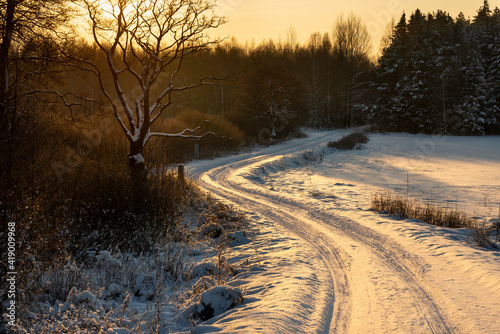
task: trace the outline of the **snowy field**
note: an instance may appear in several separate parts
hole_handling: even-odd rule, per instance
[[[399,220],[393,216],[377,214],[369,209],[371,197],[376,191],[389,191],[446,207],[462,210],[477,218],[480,223],[491,225],[498,221],[500,202],[500,137],[440,137],[400,134],[372,134],[370,142],[361,149],[352,151],[338,151],[326,148],[328,141],[341,138],[347,131],[339,130],[327,132],[310,132],[309,138],[300,139],[234,156],[192,163],[189,167],[190,174],[199,180],[200,185],[225,201],[236,205],[246,211],[258,232],[254,242],[245,247],[253,248],[259,264],[231,281],[243,291],[245,301],[231,310],[196,327],[195,333],[343,333],[493,333],[500,327],[500,252],[480,248],[465,241],[472,231],[465,229],[451,230],[412,220]]]

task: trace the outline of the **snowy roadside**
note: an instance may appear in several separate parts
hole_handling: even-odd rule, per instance
[[[252,191],[271,196],[284,203],[299,203],[310,212],[330,213],[351,220],[388,237],[418,259],[422,282],[435,296],[440,305],[464,331],[483,333],[497,327],[500,308],[500,251],[480,248],[466,241],[472,230],[442,228],[411,219],[401,220],[391,215],[381,215],[370,211],[370,198],[378,191],[391,191],[405,196],[407,191],[418,200],[465,211],[477,219],[480,225],[490,225],[499,221],[500,161],[499,137],[453,137],[441,138],[442,142],[437,142],[430,136],[416,136],[400,134],[380,135],[371,135],[371,141],[360,150],[350,151],[337,151],[320,147],[293,155],[277,156],[262,163],[248,166],[233,175],[233,181]],[[344,247],[351,250],[351,244],[348,240]],[[348,252],[353,257],[359,256],[358,252]]]
[[[251,235],[257,233],[249,227],[243,214],[210,198],[198,194],[191,197],[191,204],[185,210],[183,225],[162,244],[158,244],[154,250],[142,254],[123,253],[116,249],[94,251],[87,249],[84,261],[67,258],[64,264],[47,266],[36,262],[30,277],[22,277],[40,288],[35,295],[22,299],[31,301],[29,305],[22,305],[17,312],[20,320],[5,333],[166,333],[190,333],[196,324],[223,313],[243,301],[243,292],[231,281],[234,276],[251,270],[259,264],[254,252],[251,248]],[[8,317],[5,313],[4,320],[7,324]]]
[[[498,221],[498,192],[500,185],[499,137],[447,137],[415,136],[402,134],[372,135],[372,140],[361,150],[344,152],[325,149],[326,142],[344,135],[347,131],[334,131],[327,133],[313,132],[308,139],[292,141],[236,157],[227,157],[217,161],[197,162],[191,172],[199,177],[202,186],[231,202],[247,207],[274,222],[281,236],[296,237],[310,246],[310,256],[322,261],[339,258],[340,271],[334,267],[326,281],[318,281],[316,289],[322,291],[331,288],[331,280],[346,274],[346,281],[334,281],[336,285],[344,285],[345,291],[336,289],[333,297],[310,290],[300,291],[299,299],[308,300],[310,305],[332,302],[334,311],[323,309],[323,323],[316,324],[315,331],[326,332],[332,329],[340,331],[416,331],[423,326],[435,331],[485,333],[498,326],[500,291],[500,255],[498,251],[481,249],[466,242],[470,230],[441,228],[412,220],[399,220],[392,216],[378,214],[370,210],[370,199],[375,192],[389,190],[401,194],[408,192],[420,200],[457,208],[472,214],[487,225]],[[304,332],[303,308],[291,309],[286,319],[273,310],[257,326],[246,318],[251,312],[239,319],[220,317],[210,331],[237,332],[228,329],[236,328],[265,333],[264,327],[289,322],[277,332]],[[255,305],[256,311],[289,296],[285,290],[273,296],[263,296]],[[281,273],[275,278],[280,282],[287,280],[286,270],[280,270],[275,260],[274,270]],[[324,263],[316,269],[322,273],[328,265]],[[346,310],[343,315],[338,308],[338,303]],[[326,241],[333,246],[321,246]],[[298,222],[290,221],[294,215]]]
[[[438,142],[434,137],[399,134],[371,135],[371,141],[360,150],[340,151],[325,148],[328,141],[342,137],[348,130],[326,132],[312,131],[309,137],[218,159],[194,162],[188,166],[188,175],[193,176],[222,203],[203,201],[184,218],[184,225],[197,242],[184,243],[174,239],[154,256],[100,252],[92,255],[96,263],[90,270],[67,263],[64,277],[48,271],[43,278],[49,286],[74,287],[64,299],[40,303],[37,314],[27,314],[38,327],[28,332],[65,333],[76,328],[90,332],[117,333],[242,333],[413,332],[418,331],[487,333],[498,326],[500,303],[500,251],[482,249],[466,242],[470,230],[441,228],[410,219],[404,220],[370,211],[370,198],[376,191],[389,190],[404,195],[409,192],[420,200],[463,209],[487,224],[497,223],[496,205],[500,188],[500,139],[496,137],[448,137]],[[244,211],[246,219],[229,208],[234,205]]]

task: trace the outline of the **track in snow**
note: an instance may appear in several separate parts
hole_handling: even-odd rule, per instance
[[[256,152],[204,162],[192,165],[191,176],[198,180],[199,186],[232,203],[243,209],[257,213],[261,216],[280,225],[310,245],[316,252],[316,256],[328,271],[331,279],[321,283],[325,289],[335,292],[326,296],[322,308],[323,317],[321,323],[316,324],[317,331],[322,333],[371,332],[451,333],[455,331],[427,289],[419,274],[420,266],[415,258],[385,236],[359,224],[348,218],[329,212],[314,210],[292,197],[287,197],[262,189],[248,188],[244,182],[238,182],[234,176],[247,166],[258,166],[283,155],[299,153],[325,144],[329,141],[341,137],[346,131],[335,131],[324,133],[316,133],[306,140],[297,140],[290,144],[273,146]]]

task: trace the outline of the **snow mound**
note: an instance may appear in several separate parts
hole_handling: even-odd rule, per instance
[[[243,301],[242,291],[237,288],[232,288],[225,286],[217,286],[209,289],[201,294],[201,298],[200,303],[196,306],[196,310],[194,314],[195,317],[205,321],[215,316],[217,316],[225,312],[235,306],[242,303]]]
[[[69,293],[68,297],[65,303],[63,304],[62,311],[70,310],[72,305],[84,305],[88,307],[93,310],[103,310],[102,304],[100,300],[93,294],[89,290],[83,291],[78,293],[77,289],[74,286]]]

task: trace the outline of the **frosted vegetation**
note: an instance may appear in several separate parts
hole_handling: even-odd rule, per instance
[[[205,321],[226,311],[243,301],[242,290],[227,285],[235,275],[249,269],[253,263],[248,260],[235,263],[231,256],[231,247],[250,243],[246,220],[243,215],[192,190],[185,202],[177,203],[185,213],[169,225],[156,226],[145,217],[133,219],[138,225],[130,235],[111,228],[110,234],[116,233],[113,244],[88,246],[74,250],[74,243],[59,244],[60,249],[49,249],[53,254],[46,264],[34,248],[17,258],[22,264],[18,269],[24,274],[17,284],[23,293],[18,299],[17,325],[9,329],[21,333],[69,333],[73,332],[140,333],[158,333],[167,330],[188,330],[201,321]],[[90,233],[82,231],[90,239],[105,232],[97,229]],[[126,221],[116,222],[122,231]],[[27,224],[18,228],[35,227]],[[169,233],[161,233],[166,227]]]

